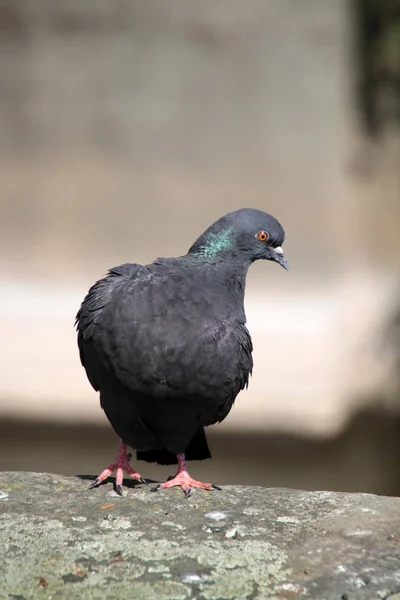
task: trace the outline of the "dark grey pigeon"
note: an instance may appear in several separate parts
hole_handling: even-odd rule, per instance
[[[186,255],[175,258],[159,258],[149,265],[125,264],[111,269],[106,276],[91,287],[76,317],[81,362],[94,389],[100,392],[100,403],[120,440],[120,446],[115,460],[97,478],[91,487],[98,485],[116,469],[117,492],[122,494],[122,480],[124,471],[140,482],[146,481],[131,468],[126,450],[127,445],[135,449],[139,460],[164,464],[179,464],[175,476],[157,487],[165,488],[179,485],[189,496],[192,486],[209,490],[216,486],[191,479],[186,468],[186,460],[201,460],[211,457],[203,427],[223,421],[228,414],[238,393],[247,385],[252,369],[252,341],[245,324],[244,297],[247,271],[251,263],[259,259],[275,261],[287,270],[287,264],[282,249],[285,233],[279,222],[269,214],[255,209],[242,209],[225,215],[208,228],[195,242]]]

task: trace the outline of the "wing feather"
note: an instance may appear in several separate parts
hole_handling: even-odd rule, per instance
[[[93,359],[93,351],[91,339],[100,320],[104,309],[107,306],[116,298],[122,287],[132,280],[135,280],[144,268],[140,265],[132,263],[126,263],[109,270],[106,276],[99,280],[92,286],[84,299],[76,316],[75,323],[78,334],[78,344],[81,362],[86,371],[89,381],[97,392],[99,389],[99,375],[97,361]]]

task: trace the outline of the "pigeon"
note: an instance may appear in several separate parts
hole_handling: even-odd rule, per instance
[[[138,482],[146,483],[145,479],[130,466],[131,454],[127,454],[127,445],[136,451],[137,459],[164,465],[178,464],[176,474],[154,489],[180,486],[188,498],[193,488],[221,489],[214,485],[193,479],[187,470],[186,461],[211,458],[204,430],[206,426],[221,422],[227,417],[239,392],[248,385],[253,366],[251,337],[246,325],[244,302],[246,277],[249,266],[256,260],[265,259],[288,268],[282,248],[285,236],[284,228],[274,217],[260,210],[247,208],[228,213],[210,226],[193,244],[185,255],[174,258],[159,258],[147,265],[129,263],[113,268],[90,288],[80,307],[75,320],[80,358],[90,383],[100,396],[100,404],[120,440],[116,458],[96,479],[90,487],[96,487],[116,470],[116,490],[121,496],[124,471]]]

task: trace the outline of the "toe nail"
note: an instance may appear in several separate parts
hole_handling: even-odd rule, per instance
[[[155,492],[159,490],[161,486],[159,484],[157,485],[150,489],[152,490],[149,491],[154,492]]]
[[[212,489],[213,489],[217,490],[222,491],[222,487],[219,486],[214,484],[211,484]]]
[[[97,479],[91,483],[88,489],[92,489],[98,485],[99,483],[98,479]]]
[[[191,495],[191,489],[189,489],[185,491],[185,499],[188,499]]]
[[[121,485],[119,484],[117,484],[116,487],[116,491],[118,495],[123,496],[123,489]]]

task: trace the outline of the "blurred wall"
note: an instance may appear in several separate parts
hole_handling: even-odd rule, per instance
[[[248,392],[243,393],[223,427],[228,431],[283,431],[320,437],[338,435],[361,406],[377,403],[384,406],[393,395],[393,351],[384,338],[397,302],[399,138],[395,125],[387,127],[379,144],[368,142],[360,132],[355,100],[357,19],[353,3],[348,0],[224,0],[216,1],[38,0],[3,0],[0,5],[0,253],[1,285],[0,321],[4,352],[0,385],[0,417],[18,419],[106,422],[78,361],[72,322],[86,288],[110,266],[127,261],[148,262],[158,255],[182,255],[202,230],[223,213],[247,205],[270,211],[282,221],[288,234],[285,249],[291,269],[287,274],[269,264],[255,265],[250,272],[246,305],[249,324],[255,342],[255,373]]]
[[[295,270],[329,267],[343,258],[348,243],[348,221],[334,218],[349,199],[345,168],[352,151],[349,126],[350,26],[347,3],[312,0],[295,1],[168,2],[83,1],[56,2],[2,2],[0,134],[3,228],[0,250],[7,255],[6,268],[13,259],[28,269],[54,277],[72,268],[86,271],[93,262],[98,269],[128,256],[149,261],[158,252],[175,254],[184,251],[202,229],[223,212],[244,205],[260,206],[278,215],[290,230],[296,253],[290,257]],[[339,234],[344,244],[336,247]]]

